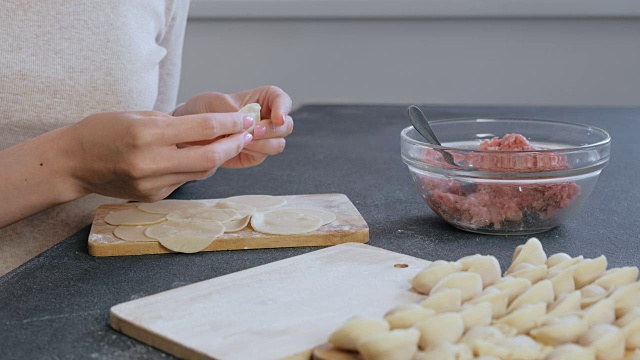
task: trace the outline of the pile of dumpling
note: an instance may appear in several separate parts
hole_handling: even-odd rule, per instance
[[[502,278],[499,262],[492,256],[475,255],[462,258],[455,262],[435,261],[413,278],[411,284],[415,290],[429,296],[420,303],[401,305],[387,312],[383,319],[356,317],[350,319],[330,336],[329,343],[339,349],[358,352],[364,360],[490,359],[605,360],[631,359],[640,360],[640,285],[637,266],[607,269],[607,258],[585,259],[581,256],[575,257],[560,253],[547,257],[539,240],[532,238],[515,250],[511,265]]]
[[[243,195],[223,199],[212,205],[193,200],[164,200],[153,203],[141,203],[135,208],[110,213],[103,219],[106,223],[114,226],[113,235],[122,240],[134,242],[157,241],[166,248],[177,252],[192,253],[204,250],[216,239],[225,233],[240,231],[251,224],[252,229],[260,233],[282,235],[299,234],[313,231],[337,219],[334,213],[320,209],[304,208],[283,208],[287,203],[286,198],[266,195]]]

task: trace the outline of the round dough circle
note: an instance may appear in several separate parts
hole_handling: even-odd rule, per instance
[[[142,211],[138,209],[134,208],[115,212],[108,214],[104,219],[105,222],[111,225],[146,225],[155,224],[166,220],[165,215],[163,214],[154,214]]]
[[[224,223],[241,218],[237,211],[232,209],[220,209],[208,207],[202,208],[198,207],[196,208],[184,208],[170,212],[166,217],[169,220],[176,221],[194,219],[205,221],[217,221],[221,223]]]
[[[242,205],[247,205],[255,207],[257,212],[262,212],[277,208],[282,206],[287,203],[285,199],[281,197],[272,196],[268,195],[244,195],[231,197],[224,199],[224,201]]]
[[[336,216],[334,213],[324,210],[308,208],[292,208],[286,210],[291,210],[305,214],[319,217],[322,221],[322,226],[332,222],[336,220]]]
[[[152,203],[142,203],[138,205],[138,209],[149,213],[164,214],[168,214],[173,211],[185,208],[206,207],[207,205],[202,202],[191,200],[175,200],[172,199],[168,200],[163,200]]]
[[[144,235],[158,240],[163,246],[173,251],[185,253],[193,253],[201,251],[205,249],[218,237],[224,233],[224,227],[220,222],[214,221],[184,220],[179,221],[169,221],[148,227]]]
[[[225,233],[232,232],[236,232],[241,230],[245,228],[248,224],[251,218],[251,215],[249,215],[245,216],[245,217],[222,224],[225,228]]]
[[[294,210],[281,209],[264,212],[258,212],[252,216],[251,225],[256,231],[268,234],[284,235],[293,234],[298,234],[310,232],[317,230],[322,224],[322,218],[315,216],[298,212]]]
[[[241,216],[245,217],[245,216],[254,214],[256,211],[256,207],[242,204],[238,204],[224,200],[221,200],[212,207],[222,209],[232,209],[237,211]]]
[[[144,231],[149,227],[144,225],[134,226],[122,225],[117,227],[113,230],[113,234],[118,238],[125,241],[134,242],[157,242],[157,240],[149,237],[144,234]]]

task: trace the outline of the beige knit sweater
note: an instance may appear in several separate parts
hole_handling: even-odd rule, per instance
[[[175,105],[179,80],[182,45],[189,4],[187,0],[88,0],[80,1],[58,0],[3,0],[0,4],[0,151],[56,128],[74,123],[93,113],[115,111],[153,109],[169,113]],[[98,205],[119,200],[93,195],[45,211],[0,230],[0,276],[6,273],[90,223]]]

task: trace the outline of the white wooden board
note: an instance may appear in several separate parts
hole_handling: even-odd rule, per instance
[[[304,352],[325,342],[330,334],[347,319],[355,315],[379,317],[395,305],[420,302],[425,296],[414,292],[408,282],[414,275],[428,265],[428,261],[358,243],[348,243],[335,246],[135,300],[112,307],[110,320],[112,328],[181,358],[192,359],[244,360],[279,359]]]

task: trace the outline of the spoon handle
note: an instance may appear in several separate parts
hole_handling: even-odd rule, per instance
[[[426,118],[422,111],[418,107],[414,105],[410,105],[408,108],[408,115],[412,124],[417,131],[426,139],[433,144],[441,146],[441,144],[429,126]]]

